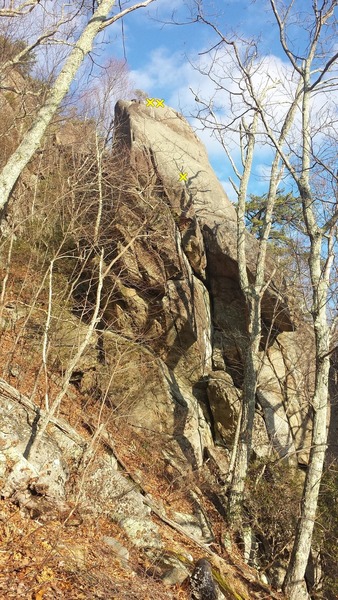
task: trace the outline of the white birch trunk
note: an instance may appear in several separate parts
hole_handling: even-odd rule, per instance
[[[311,170],[311,154],[310,101],[311,97],[310,86],[310,67],[313,56],[309,52],[309,57],[303,71],[304,85],[304,91],[302,107],[302,128],[303,146],[301,175],[297,183],[302,202],[305,225],[310,242],[310,255],[309,259],[310,275],[313,299],[312,314],[315,337],[316,363],[315,389],[312,403],[313,411],[313,425],[311,449],[302,500],[301,509],[301,514],[297,527],[293,548],[284,584],[284,588],[289,600],[298,600],[304,597],[305,579],[305,574],[311,548],[313,532],[317,509],[320,486],[323,473],[327,445],[328,425],[329,377],[330,360],[329,356],[330,344],[330,328],[327,317],[327,305],[333,254],[330,241],[328,245],[328,253],[325,263],[323,259],[323,241],[326,228],[322,228],[318,225],[313,207],[314,203],[312,195],[309,175]],[[332,236],[332,230],[328,237]]]
[[[257,310],[253,307],[250,315],[250,319],[254,320],[254,330],[248,342],[243,363],[244,369],[244,379],[242,391],[242,405],[240,431],[238,443],[238,447],[233,449],[236,453],[235,463],[230,488],[228,511],[228,518],[232,526],[236,528],[241,525],[242,515],[242,508],[245,484],[248,470],[252,443],[252,437],[255,409],[255,403],[257,383],[258,357],[258,353],[261,327],[260,322],[260,310],[257,318]],[[257,299],[254,305],[258,306]]]
[[[308,467],[302,501],[300,518],[298,524],[292,553],[284,585],[285,592],[290,600],[297,600],[302,597],[302,592],[304,585],[304,579],[310,552],[315,521],[320,487],[323,472],[327,442],[328,428],[327,424],[328,416],[328,395],[330,362],[329,355],[329,327],[327,322],[326,307],[327,288],[325,282],[321,282],[318,289],[314,290],[318,311],[314,316],[314,325],[316,345],[316,372],[315,391],[313,401],[313,424],[312,441]],[[320,273],[321,269],[321,258],[317,251],[317,257],[311,256],[312,269]]]
[[[246,301],[249,310],[248,321],[249,338],[246,343],[245,354],[243,363],[244,377],[242,392],[242,404],[240,429],[237,448],[235,445],[232,451],[235,455],[233,472],[230,487],[228,510],[228,518],[231,524],[236,527],[241,524],[242,504],[251,448],[252,434],[254,417],[257,380],[257,354],[260,338],[260,310],[257,318],[257,299],[254,288],[249,282],[247,272],[245,215],[247,191],[253,161],[258,115],[257,112],[249,129],[243,124],[245,133],[244,137],[247,141],[247,148],[244,160],[244,170],[240,182],[238,193],[237,220],[237,249],[240,286]]]
[[[258,120],[258,113],[256,113],[249,135],[248,147],[243,177],[240,185],[238,207],[238,261],[240,285],[249,309],[248,328],[248,339],[243,364],[244,374],[240,431],[237,445],[233,449],[233,453],[237,453],[235,459],[230,459],[235,463],[231,480],[228,510],[228,518],[232,525],[237,526],[241,524],[242,506],[252,444],[252,436],[255,411],[256,393],[260,363],[261,319],[261,302],[267,285],[265,281],[265,266],[268,247],[268,241],[277,191],[282,173],[279,155],[276,151],[271,170],[271,175],[262,236],[259,247],[256,266],[255,281],[250,285],[247,274],[245,213],[248,181],[251,172],[256,131]],[[281,140],[287,133],[293,121],[297,103],[290,109],[288,121],[282,131]]]

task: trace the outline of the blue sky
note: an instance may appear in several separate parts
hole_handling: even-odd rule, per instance
[[[191,11],[189,7],[194,5],[194,0],[157,0],[147,9],[141,9],[127,16],[124,20],[124,45],[121,36],[121,23],[117,22],[109,32],[109,42],[105,47],[105,54],[123,57],[125,51],[133,88],[143,89],[151,97],[163,98],[166,103],[183,114],[191,122],[192,126],[198,126],[193,117],[197,107],[191,88],[201,97],[206,99],[214,94],[215,86],[210,80],[201,76],[193,66],[204,60],[199,54],[212,46],[216,39],[215,34],[207,27],[201,24],[191,23]],[[236,31],[244,38],[254,37],[260,40],[260,51],[266,58],[266,72],[270,72],[283,79],[282,94],[287,92],[284,81],[288,79],[289,73],[287,63],[280,49],[277,30],[268,0],[205,0],[203,3],[205,15],[219,24],[220,29],[228,35]],[[197,131],[207,148],[210,160],[220,180],[231,198],[236,199],[228,179],[232,171],[221,147],[207,132]],[[271,155],[267,147],[262,146],[255,160],[253,172],[250,182],[250,191],[257,194],[264,193],[267,188]],[[292,40],[299,52],[305,39],[295,27]],[[304,19],[311,0],[295,0],[299,11],[304,10]],[[172,20],[186,24],[172,25]],[[234,146],[234,154],[236,158],[236,150]]]

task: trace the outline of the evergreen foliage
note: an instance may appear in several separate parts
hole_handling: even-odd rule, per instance
[[[272,226],[269,238],[274,245],[281,248],[289,246],[291,237],[293,232],[302,230],[302,211],[300,197],[294,197],[291,192],[286,193],[281,188],[277,193],[274,212],[272,218]],[[251,194],[246,206],[246,224],[250,232],[260,240],[262,237],[266,213],[266,206],[267,194],[260,196]]]

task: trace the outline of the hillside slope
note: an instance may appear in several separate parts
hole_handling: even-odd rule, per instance
[[[243,355],[247,335],[246,306],[240,290],[237,271],[235,211],[209,165],[205,150],[185,120],[169,107],[155,109],[136,102],[119,102],[116,108],[115,141],[112,149],[102,148],[99,162],[91,123],[53,124],[43,154],[25,173],[7,217],[11,232],[2,243],[1,266],[3,282],[1,312],[0,448],[1,508],[0,598],[110,598],[191,598],[189,577],[198,558],[209,560],[223,597],[231,599],[282,598],[279,592],[297,516],[297,504],[308,456],[311,416],[308,400],[312,385],[312,341],[303,323],[296,330],[280,272],[268,284],[262,310],[264,331],[254,432],[252,483],[248,490],[247,531],[238,548],[226,525],[226,489],[230,455],[240,408]],[[257,251],[256,241],[250,237],[249,275],[254,274]],[[35,442],[37,431],[44,419],[48,423],[37,448]],[[267,262],[267,281],[272,278],[272,261]]]

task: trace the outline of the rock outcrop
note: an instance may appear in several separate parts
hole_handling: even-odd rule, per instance
[[[168,107],[153,108],[137,102],[119,102],[116,107],[116,129],[113,154],[105,168],[110,170],[114,198],[102,205],[101,232],[96,244],[104,249],[107,263],[113,258],[113,266],[104,282],[102,298],[102,318],[97,332],[81,358],[74,376],[82,392],[106,396],[117,411],[122,403],[129,422],[167,436],[165,452],[196,467],[202,466],[205,451],[216,443],[231,450],[240,404],[243,356],[247,332],[246,305],[239,286],[236,243],[236,213],[208,162],[205,149],[183,117]],[[312,341],[305,327],[296,333],[284,291],[282,274],[274,271],[274,264],[268,257],[266,270],[267,286],[262,305],[262,364],[259,376],[253,450],[260,458],[274,451],[294,464],[307,462],[311,421],[309,400],[313,376],[304,358],[304,349],[311,363]],[[50,354],[61,371],[66,370],[72,351],[86,334],[86,324],[68,313],[55,327]],[[83,223],[84,238],[81,262],[86,254],[85,265],[73,291],[83,316],[90,312],[85,303],[92,299],[98,262],[84,236],[89,223]],[[254,277],[258,249],[256,240],[248,235],[248,276]],[[118,374],[122,368],[125,374],[120,381]]]
[[[120,269],[120,277],[125,281],[129,297],[135,294],[133,303],[124,304],[134,320],[155,314],[154,301],[140,290],[142,281],[154,286],[157,278],[157,315],[151,317],[148,327],[154,337],[150,345],[158,350],[175,390],[175,401],[187,404],[186,423],[196,423],[191,429],[183,427],[181,434],[189,440],[197,424],[202,422],[195,412],[202,406],[205,421],[199,437],[201,446],[199,453],[195,453],[197,464],[201,461],[204,447],[208,445],[210,427],[216,441],[230,447],[239,408],[239,392],[242,376],[242,358],[246,335],[246,305],[239,287],[236,248],[236,213],[208,162],[205,149],[183,117],[168,107],[158,109],[131,102],[119,102],[116,107],[116,156],[124,156],[123,182],[132,182],[139,199],[137,214],[144,213],[142,198],[151,203],[159,221],[162,240],[158,244],[158,227],[152,222],[155,233],[145,240],[135,241]],[[311,418],[308,402],[311,378],[302,358],[306,331],[299,342],[284,292],[282,275],[274,270],[272,260],[267,259],[266,278],[270,280],[262,304],[262,320],[267,352],[262,348],[262,361],[257,398],[261,409],[256,418],[255,447],[258,457],[273,450],[294,463],[307,461]],[[248,235],[248,277],[254,276],[257,254],[257,241]],[[120,248],[130,241],[130,234],[120,238]],[[124,289],[116,300],[116,304],[127,295]],[[307,339],[308,356],[311,356],[311,339]],[[187,174],[187,181],[179,181],[181,172]],[[156,256],[150,256],[149,242]],[[264,425],[270,444],[265,436]],[[156,262],[158,273],[154,272]]]

